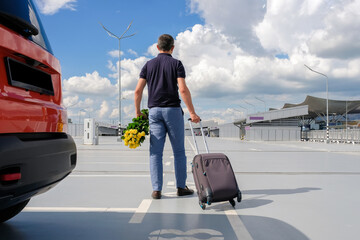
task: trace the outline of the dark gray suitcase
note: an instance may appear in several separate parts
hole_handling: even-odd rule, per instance
[[[236,179],[230,162],[227,156],[222,153],[209,153],[208,147],[202,126],[200,120],[200,127],[204,142],[207,153],[199,154],[198,148],[192,125],[190,119],[189,121],[190,126],[197,154],[194,158],[192,164],[192,171],[199,199],[199,204],[202,209],[206,209],[206,204],[210,205],[214,202],[229,201],[234,208],[235,204],[234,197],[239,202],[241,202],[241,192],[238,187]]]

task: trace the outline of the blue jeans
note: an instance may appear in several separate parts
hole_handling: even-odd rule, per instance
[[[163,151],[167,133],[169,137],[173,151],[174,157],[175,175],[177,187],[184,188],[187,176],[186,167],[186,159],[184,143],[184,122],[183,113],[181,107],[154,107],[149,110],[150,140],[150,169],[153,191],[161,191],[163,184]]]

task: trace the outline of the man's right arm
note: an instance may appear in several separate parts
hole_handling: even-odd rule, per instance
[[[136,117],[138,117],[142,115],[140,107],[140,105],[142,97],[143,91],[146,85],[146,79],[142,78],[140,78],[136,87],[134,95],[135,95],[134,99],[135,105],[135,111]]]
[[[189,111],[191,120],[196,123],[200,121],[200,117],[195,113],[194,105],[193,107],[192,101],[191,94],[186,84],[185,79],[186,78],[178,78],[177,80],[180,94],[184,102],[187,107],[188,111]]]

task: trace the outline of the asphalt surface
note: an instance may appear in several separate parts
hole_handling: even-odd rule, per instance
[[[199,206],[197,196],[177,197],[175,188],[172,151],[168,140],[164,152],[164,179],[163,198],[159,200],[151,199],[151,190],[148,159],[148,143],[134,150],[128,148],[117,142],[115,137],[101,137],[98,145],[82,145],[82,139],[76,139],[78,150],[78,164],[73,173],[53,189],[48,192],[33,198],[25,210],[7,223],[0,225],[0,240],[34,239],[38,240],[75,239],[125,239],[151,239],[205,239],[218,240],[222,239],[267,240],[299,240],[316,239],[320,240],[359,239],[360,233],[360,194],[359,190],[360,174],[360,145],[298,142],[249,142],[229,139],[207,138],[211,152],[223,152],[230,158],[239,186],[243,193],[243,201],[232,208],[229,202],[214,203],[203,210]],[[195,153],[191,137],[186,137],[186,152],[188,159],[188,187],[195,189],[190,163]],[[201,137],[197,140],[203,150]]]

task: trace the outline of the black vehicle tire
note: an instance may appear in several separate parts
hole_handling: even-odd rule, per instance
[[[18,204],[5,209],[0,210],[0,223],[2,223],[10,219],[15,216],[23,210],[26,205],[27,205],[30,200],[30,199],[23,202],[19,203]]]

